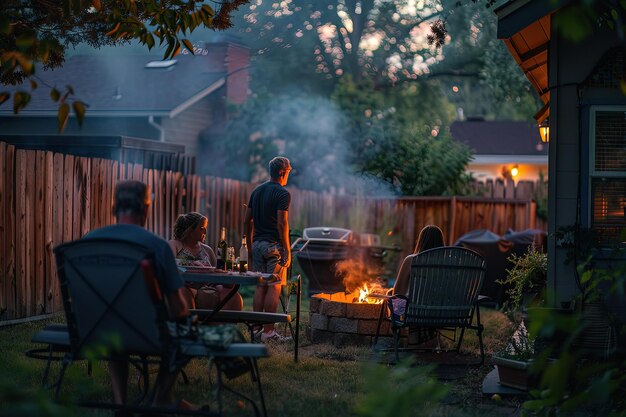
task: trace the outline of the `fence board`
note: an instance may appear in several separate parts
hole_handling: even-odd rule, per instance
[[[5,183],[5,221],[7,226],[5,229],[5,240],[3,257],[5,265],[2,265],[4,280],[2,288],[4,293],[5,307],[3,318],[12,319],[17,317],[16,302],[16,244],[15,240],[16,234],[16,206],[15,183],[15,148],[11,145],[6,145],[6,159],[5,168],[6,176],[3,176]]]
[[[105,193],[104,197],[103,218],[103,226],[107,226],[113,224],[112,217],[113,219],[112,209],[113,197],[115,184],[114,179],[114,173],[115,171],[114,166],[117,166],[116,161],[106,161],[104,171],[104,179]]]
[[[53,245],[56,246],[64,242],[64,213],[63,209],[64,199],[64,189],[65,185],[64,176],[64,155],[56,153],[53,158],[53,170],[54,174],[53,183],[54,183],[53,188],[54,199],[53,204],[53,216],[54,220],[53,229]],[[62,304],[60,290],[58,285],[55,285],[53,293],[52,303],[55,312],[61,310]]]
[[[81,158],[81,164],[83,176],[82,181],[82,195],[81,218],[81,236],[83,236],[91,230],[91,203],[92,205],[91,196],[91,158]]]
[[[22,192],[16,192],[16,212],[19,213],[16,217],[16,233],[15,237],[16,245],[16,274],[15,278],[16,284],[16,313],[20,318],[28,315],[26,308],[27,289],[25,285],[27,270],[26,262],[27,242],[26,211],[26,196],[27,192],[26,183],[26,152],[21,150],[16,150],[16,190],[22,190]]]
[[[73,190],[71,191],[72,204],[73,208],[72,213],[72,233],[73,239],[81,239],[81,215],[83,207],[83,195],[82,181],[83,177],[82,172],[81,157],[74,157],[72,173],[73,175]]]
[[[35,180],[35,191],[34,224],[35,228],[34,233],[34,242],[35,276],[34,294],[35,298],[34,314],[37,315],[45,313],[45,279],[44,258],[46,249],[44,231],[45,195],[45,184],[46,172],[45,153],[42,151],[36,151],[35,156],[35,168],[34,172]]]
[[[57,292],[58,283],[56,277],[56,272],[54,266],[53,249],[54,241],[53,237],[54,221],[53,213],[54,199],[54,154],[51,152],[45,152],[45,165],[44,170],[45,174],[44,191],[44,273],[44,288],[45,294],[44,307],[45,313],[55,312],[54,297]]]
[[[73,173],[74,169],[74,156],[70,155],[65,156],[63,176],[64,174],[64,185],[63,210],[62,210],[64,218],[63,225],[63,241],[66,242],[73,240],[73,204],[74,200],[73,196],[74,186],[74,177]]]

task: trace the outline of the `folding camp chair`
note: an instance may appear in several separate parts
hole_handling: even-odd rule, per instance
[[[386,303],[389,308],[392,326],[395,357],[398,361],[398,346],[400,329],[407,327],[432,328],[438,331],[445,330],[454,331],[454,340],[456,343],[457,329],[461,329],[455,351],[459,353],[465,329],[476,330],[479,340],[481,358],[480,365],[484,362],[484,351],[482,335],[483,327],[480,322],[479,297],[486,271],[484,259],[477,253],[468,249],[457,247],[442,247],[425,251],[415,256],[412,261],[408,295],[387,297]],[[374,342],[376,347],[379,335],[378,330]],[[472,324],[474,315],[476,315],[476,324]],[[381,313],[378,329],[382,319]],[[408,348],[401,350],[416,350]]]
[[[86,356],[100,360],[127,360],[141,372],[142,391],[132,404],[122,406],[110,403],[82,402],[84,406],[125,410],[131,412],[143,412],[193,414],[185,411],[153,407],[152,402],[156,387],[149,380],[148,365],[176,359],[180,363],[196,357],[209,358],[217,364],[218,378],[216,387],[218,408],[217,412],[193,411],[197,415],[214,415],[222,413],[222,390],[233,391],[223,383],[223,375],[228,375],[228,361],[234,358],[243,358],[252,377],[256,381],[262,408],[262,415],[267,415],[256,358],[267,356],[266,346],[246,343],[233,343],[227,346],[210,346],[201,341],[173,335],[171,329],[177,327],[168,321],[167,307],[151,267],[152,252],[148,249],[133,243],[114,239],[84,239],[55,247],[55,252],[70,342],[70,351],[65,355],[56,385],[56,395],[58,396],[67,366],[74,361]],[[235,393],[251,403],[256,415],[260,415],[259,409],[254,401],[242,393]]]

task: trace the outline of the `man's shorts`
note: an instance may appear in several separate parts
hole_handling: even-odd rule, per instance
[[[257,272],[266,273],[271,273],[275,275],[277,279],[275,280],[270,280],[266,285],[286,285],[287,272],[287,268],[281,265],[280,262],[284,256],[284,249],[281,244],[272,242],[262,241],[253,241],[252,250],[253,261],[252,270]]]

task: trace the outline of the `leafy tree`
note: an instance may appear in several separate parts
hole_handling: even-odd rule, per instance
[[[372,149],[377,156],[368,160],[363,169],[392,184],[404,195],[452,195],[463,194],[468,186],[470,179],[464,172],[467,165],[471,159],[471,153],[468,148],[461,144],[453,141],[445,133],[440,137],[434,138],[427,136],[416,127],[403,131],[401,137],[381,141]]]
[[[180,37],[180,33],[186,35],[200,27],[223,29],[231,27],[230,14],[249,0],[235,0],[224,2],[218,14],[201,0],[68,0],[54,1],[32,0],[3,0],[0,12],[0,83],[4,85],[16,85],[28,82],[27,87],[12,94],[7,91],[0,91],[0,105],[9,100],[13,95],[13,111],[17,113],[28,105],[31,97],[30,91],[38,88],[40,80],[36,76],[36,68],[39,64],[45,69],[57,68],[63,64],[67,48],[84,42],[94,47],[123,44],[135,39],[151,50],[157,43],[166,45],[164,59],[175,57],[184,47],[193,52],[193,46],[188,39]],[[70,85],[59,91],[56,86],[47,86],[51,91],[51,99],[59,104],[58,110],[59,128],[63,130],[70,113],[70,97],[75,93]],[[87,106],[77,99],[71,103],[80,124]]]
[[[252,71],[252,89],[270,85],[272,91],[281,92],[295,83],[302,89],[314,91],[318,94],[329,94],[344,75],[349,75],[356,84],[367,80],[371,89],[392,91],[401,81],[411,81],[419,84],[435,79],[439,81],[442,91],[455,106],[463,108],[468,115],[483,115],[488,118],[529,119],[540,106],[532,91],[527,87],[524,76],[501,42],[496,40],[496,15],[481,3],[470,3],[458,8],[455,1],[448,0],[438,3],[401,1],[389,2],[359,2],[338,0],[331,2],[255,2],[235,15],[236,29],[244,42],[250,45],[253,54]],[[498,82],[498,77],[506,75],[506,82]],[[444,36],[437,45],[437,34]]]

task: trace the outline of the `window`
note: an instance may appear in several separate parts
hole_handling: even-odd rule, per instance
[[[601,244],[612,245],[619,243],[622,229],[626,228],[626,111],[595,109],[592,113],[592,123],[590,180],[591,204],[590,217],[592,229],[597,233]]]

